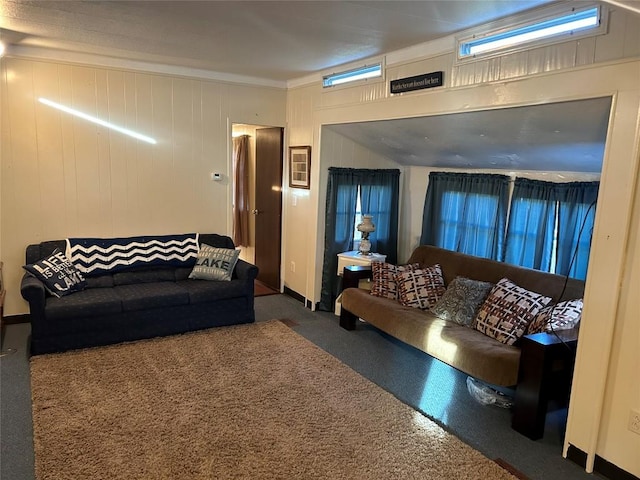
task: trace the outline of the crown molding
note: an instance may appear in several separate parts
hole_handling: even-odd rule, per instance
[[[143,72],[178,76],[229,83],[285,89],[287,88],[287,82],[255,77],[213,71],[202,69],[123,59],[113,57],[25,46],[9,46],[4,54],[7,56],[37,60],[87,65],[99,67],[114,68]]]
[[[195,68],[124,59],[114,57],[26,46],[8,46],[4,55],[8,56],[38,60],[87,65],[109,68],[116,68],[144,72],[180,76],[205,80],[219,81],[228,83],[284,89],[295,88],[322,82],[322,73],[318,72],[306,76],[284,81],[275,80],[227,73]],[[415,61],[452,52],[455,47],[455,37],[451,35],[398,50],[359,61],[358,63],[366,62],[371,59],[377,59],[384,58],[386,67]]]

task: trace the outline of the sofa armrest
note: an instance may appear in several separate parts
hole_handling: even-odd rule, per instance
[[[370,266],[355,266],[353,265],[344,267],[343,272],[343,276],[342,289],[351,288],[357,288],[359,284],[359,281],[363,279],[372,278],[372,271]]]
[[[25,274],[22,279],[21,284],[21,289],[20,289],[22,297],[29,303],[30,313],[32,320],[35,318],[44,318],[44,314],[46,291],[43,282],[31,275]]]
[[[234,277],[244,281],[251,282],[255,280],[257,276],[259,271],[258,267],[245,261],[238,259],[234,271]]]
[[[543,332],[534,334],[526,335],[527,338],[532,341],[544,345],[564,344],[575,348],[575,343],[578,338],[578,328],[572,328],[574,329],[559,330],[555,332]]]
[[[527,335],[522,338],[518,380],[513,411],[512,426],[515,430],[534,440],[541,439],[544,433],[545,420],[549,402],[553,400],[559,401],[561,405],[566,405],[569,398],[577,345],[578,329],[556,331],[555,333],[540,333]]]

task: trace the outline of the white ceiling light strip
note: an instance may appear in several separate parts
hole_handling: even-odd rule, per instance
[[[42,97],[37,100],[41,103],[90,122],[110,129],[151,144],[157,144],[157,141],[153,138],[119,126],[92,116],[74,109]]]

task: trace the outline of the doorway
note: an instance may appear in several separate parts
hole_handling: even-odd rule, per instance
[[[247,166],[249,189],[249,245],[238,246],[241,251],[240,258],[259,267],[258,281],[269,288],[280,292],[282,200],[283,144],[283,128],[243,124],[232,124],[232,136],[247,135],[249,144]],[[233,183],[232,188],[237,188]]]

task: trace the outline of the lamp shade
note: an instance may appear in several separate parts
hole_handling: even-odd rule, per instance
[[[375,231],[375,226],[372,222],[372,216],[370,215],[363,215],[362,218],[362,222],[357,225],[357,230],[364,234],[368,234]]]

